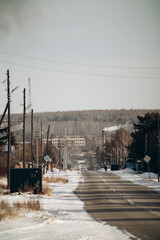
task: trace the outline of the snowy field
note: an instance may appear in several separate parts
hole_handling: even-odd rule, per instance
[[[83,210],[83,203],[75,196],[73,192],[77,187],[78,185],[83,179],[80,171],[59,171],[55,169],[53,174],[50,172],[45,175],[51,177],[62,177],[69,180],[68,184],[58,183],[47,183],[52,188],[52,192],[51,196],[43,195],[31,195],[27,193],[22,194],[0,195],[0,201],[4,200],[12,204],[15,202],[21,202],[29,200],[39,200],[42,209],[39,211],[22,211],[18,216],[11,218],[6,218],[0,222],[0,239],[5,240],[45,240],[95,240],[99,239],[104,240],[119,240],[136,239],[135,237],[114,227],[95,221]],[[153,181],[145,180],[145,175],[141,177],[134,172],[127,169],[127,170],[113,172],[124,178],[149,187],[152,187],[156,190],[160,190],[159,183]],[[1,182],[6,180],[0,179]]]

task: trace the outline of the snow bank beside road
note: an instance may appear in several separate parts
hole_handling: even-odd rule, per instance
[[[150,173],[151,180],[150,180],[148,171],[142,174],[138,173],[137,173],[133,170],[126,168],[127,169],[116,171],[109,171],[127,180],[131,181],[136,184],[148,187],[149,188],[158,192],[160,192],[160,182],[158,182],[157,178],[157,174],[153,173]]]
[[[83,209],[83,203],[75,196],[73,192],[77,187],[80,181],[84,181],[81,175],[81,172],[77,171],[64,171],[59,172],[55,170],[54,173],[49,172],[45,175],[48,177],[61,177],[66,178],[70,181],[66,184],[60,183],[51,183],[47,184],[53,189],[52,196],[22,194],[22,195],[13,194],[6,196],[0,196],[0,201],[2,198],[11,203],[13,201],[20,201],[29,199],[35,200],[39,200],[43,210],[40,212],[35,213],[29,212],[24,216],[18,217],[12,219],[8,219],[0,222],[0,240],[45,240],[95,240],[99,239],[104,240],[124,240],[133,239],[128,235],[119,230],[115,227],[112,227],[108,225],[104,225],[100,222],[93,220]]]

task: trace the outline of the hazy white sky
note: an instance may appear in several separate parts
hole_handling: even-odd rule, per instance
[[[1,83],[6,77],[7,68],[10,72],[11,88],[19,86],[18,90],[12,94],[12,113],[22,112],[23,108],[19,106],[23,101],[23,96],[22,91],[26,87],[27,95],[27,102],[29,101],[28,86],[28,78],[31,77],[31,90],[32,94],[31,98],[34,111],[58,111],[91,109],[150,108],[155,109],[160,108],[160,0],[20,0],[0,0],[0,114],[3,113],[7,101],[6,94],[6,83]]]

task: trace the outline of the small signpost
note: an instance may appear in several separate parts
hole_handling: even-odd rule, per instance
[[[51,162],[51,159],[47,154],[44,158],[45,161],[47,162]]]
[[[150,157],[147,155],[146,155],[143,160],[148,164],[149,178],[151,180],[150,172],[149,163],[151,159],[151,157]]]
[[[44,169],[44,174],[46,171],[46,163],[47,165],[47,171],[48,169],[50,161],[51,163],[51,158],[47,155],[45,156],[44,157],[45,162],[44,166],[45,164]]]

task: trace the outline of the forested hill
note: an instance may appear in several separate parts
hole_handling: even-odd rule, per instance
[[[143,110],[137,109],[139,110],[132,110],[134,109],[128,110],[122,109],[120,110],[94,110],[74,111],[54,112],[50,112],[34,113],[34,128],[40,130],[40,122],[43,122],[44,135],[46,135],[48,125],[50,125],[50,134],[61,136],[81,136],[96,137],[101,136],[102,130],[107,127],[123,124],[130,123],[137,123],[137,115],[144,116],[148,112],[153,112],[153,110],[147,110],[143,109]],[[16,134],[21,135],[22,124],[23,118],[22,114],[13,114],[12,119],[13,124],[12,126]],[[29,138],[30,132],[29,128],[30,124],[30,117],[28,113],[27,122],[26,137]]]
[[[123,124],[127,122],[127,121],[136,122],[137,120],[137,115],[141,115],[143,116],[146,112],[150,112],[154,110],[135,110],[131,109],[131,110],[122,109],[120,110],[90,110],[74,111],[54,112],[50,112],[36,113],[35,115],[35,119],[39,119],[43,122],[62,121],[75,121],[86,120],[99,121],[103,121],[111,123]]]

